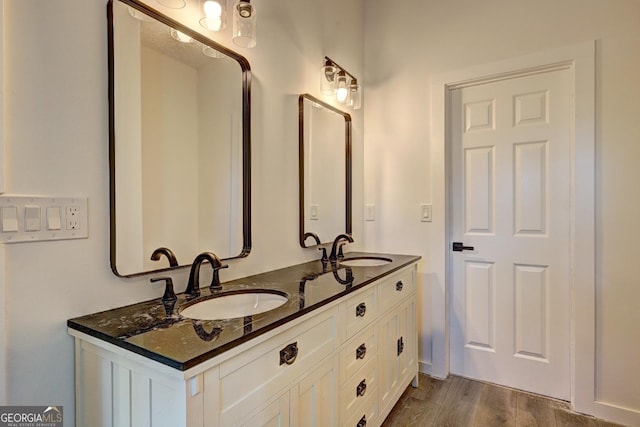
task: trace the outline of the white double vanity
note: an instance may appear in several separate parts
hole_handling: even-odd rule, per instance
[[[287,295],[287,302],[276,309],[242,318],[200,321],[183,317],[179,312],[189,302],[183,293],[172,305],[159,299],[69,320],[69,333],[75,337],[76,365],[77,426],[227,427],[234,426],[377,426],[381,424],[408,385],[417,379],[416,264],[419,258],[412,256],[383,255],[392,261],[386,265],[370,267],[348,267],[316,261],[225,283],[221,292],[202,288],[200,299],[213,298],[226,292],[254,289],[276,291]],[[372,254],[348,254],[350,259]]]

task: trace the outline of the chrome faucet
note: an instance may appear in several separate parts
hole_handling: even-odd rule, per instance
[[[200,295],[199,280],[200,266],[204,261],[208,261],[211,265],[213,269],[213,275],[210,288],[213,292],[222,289],[219,278],[218,271],[220,269],[229,267],[227,265],[223,265],[218,257],[213,252],[204,252],[195,257],[191,267],[188,284],[184,294],[195,297]]]
[[[342,251],[342,247],[345,243],[341,243],[343,240],[351,243],[354,242],[353,238],[347,234],[339,234],[333,242],[331,251],[329,259],[334,264],[338,259],[343,257]]]

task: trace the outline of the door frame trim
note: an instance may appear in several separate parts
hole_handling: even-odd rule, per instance
[[[574,410],[593,415],[595,403],[595,185],[595,41],[583,43],[450,72],[432,78],[431,162],[433,209],[432,237],[429,250],[432,268],[431,274],[432,352],[432,375],[444,379],[449,373],[449,307],[450,247],[451,156],[448,130],[449,122],[449,95],[453,89],[560,69],[570,69],[572,73],[572,104],[573,110],[571,160],[572,223],[571,238],[571,401]]]

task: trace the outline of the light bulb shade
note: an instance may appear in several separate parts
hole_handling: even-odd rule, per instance
[[[253,48],[256,44],[256,11],[249,1],[241,0],[234,6],[233,19],[233,41],[237,46],[247,48]]]
[[[361,87],[356,81],[355,84],[352,80],[348,87],[348,94],[347,105],[353,109],[356,110],[361,108]]]
[[[337,68],[332,65],[326,65],[321,68],[320,77],[320,89],[322,94],[326,96],[331,96],[335,94],[336,88],[336,78]]]
[[[177,30],[172,28],[171,31],[171,37],[176,40],[183,43],[190,43],[194,42],[194,39],[187,35]]]
[[[344,72],[340,72],[336,79],[336,101],[341,104],[346,103],[348,96],[348,81],[346,76]]]
[[[186,0],[156,0],[157,3],[168,8],[175,9],[180,9],[185,7],[186,5]]]
[[[155,20],[151,17],[129,6],[128,7],[128,11],[130,15],[131,16],[136,19],[140,21],[147,22],[151,22]]]
[[[207,45],[203,45],[202,48],[202,52],[205,56],[218,59],[221,58],[225,57],[225,55],[219,51]]]
[[[205,28],[212,31],[220,31],[226,28],[226,23],[227,19],[226,14],[226,0],[199,0],[200,4],[200,11],[202,14],[200,21],[200,25]]]

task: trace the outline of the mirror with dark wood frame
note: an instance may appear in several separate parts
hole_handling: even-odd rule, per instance
[[[109,59],[110,196],[111,218],[111,268],[116,275],[130,277],[189,266],[198,253],[209,251],[226,260],[247,256],[251,248],[250,165],[250,66],[245,58],[137,0],[110,0],[108,4]]]
[[[352,224],[351,130],[352,128],[350,115],[308,94],[299,95],[299,211],[300,245],[304,248],[331,242],[339,234],[352,234]]]

